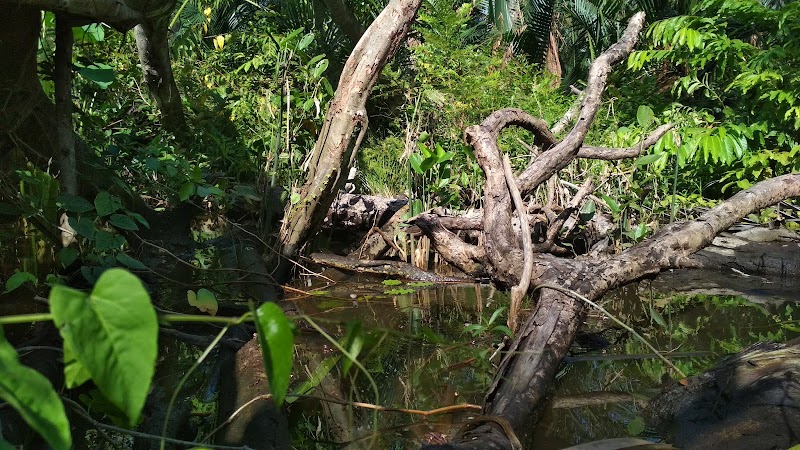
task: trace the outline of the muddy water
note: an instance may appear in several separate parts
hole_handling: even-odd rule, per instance
[[[452,405],[481,404],[499,358],[495,347],[504,340],[506,295],[486,285],[417,285],[360,277],[340,277],[333,283],[316,277],[309,285],[301,279],[293,286],[310,294],[289,294],[291,303],[332,335],[341,338],[359,322],[363,345],[358,358],[371,377],[353,368],[344,376],[335,368],[328,376],[327,395],[351,402],[425,411]],[[658,279],[628,286],[604,298],[605,308],[636,329],[661,351],[673,353],[672,361],[689,375],[708,368],[723,356],[759,340],[788,340],[798,335],[800,314],[797,280],[772,280],[738,275],[697,272],[663,274]],[[640,414],[645,402],[668,376],[663,363],[608,319],[592,312],[582,333],[559,374],[552,400],[536,433],[536,448],[554,449],[605,438],[635,435],[655,440],[659,438],[643,424]],[[349,441],[349,448],[418,448],[420,440],[452,434],[474,410],[465,408],[429,417],[405,412],[379,412],[360,406],[343,406],[335,411],[310,398],[296,400],[289,408],[292,439],[296,449],[343,448],[331,441]],[[53,254],[35,237],[8,230],[0,235],[0,274],[5,280],[16,268],[43,276],[53,269]],[[156,386],[168,393],[199,351],[165,338]],[[307,328],[301,327],[296,368],[299,385],[305,371],[313,372],[315,359],[337,356],[335,348]],[[0,315],[43,312],[46,306],[34,300],[34,293],[46,294],[45,286],[34,289],[24,288],[0,297]],[[213,374],[213,362],[197,375],[195,396],[187,396],[193,417],[207,417],[214,412],[214,380],[202,377]],[[185,300],[185,286],[171,286],[165,282],[155,296],[163,307],[191,312]],[[247,308],[232,304],[221,308],[227,314],[236,314]],[[218,258],[213,254],[192,254],[188,259]],[[169,273],[170,278],[184,278],[187,274]],[[5,329],[7,335],[13,339],[14,328]],[[308,393],[319,397],[321,388]]]
[[[505,313],[489,324],[492,313],[506,305],[506,296],[486,286],[441,286],[422,288],[403,284],[386,286],[370,278],[344,280],[318,290],[315,295],[296,299],[299,309],[332,325],[358,319],[379,343],[364,355],[363,363],[373,375],[380,389],[380,405],[428,411],[448,404],[481,403],[497,360],[493,346],[501,342]],[[793,294],[799,286],[792,280],[773,280],[729,274],[666,272],[656,280],[630,285],[609,295],[602,301],[607,310],[638,330],[660,351],[674,354],[670,359],[687,375],[709,368],[723,356],[760,340],[788,340],[799,334],[800,305]],[[656,441],[660,438],[645,426],[640,414],[645,402],[669,376],[665,366],[647,348],[609,320],[592,311],[570,357],[559,373],[552,402],[536,432],[536,448],[554,449],[605,438],[637,436]],[[453,432],[472,411],[426,418],[402,413],[379,413],[377,442],[369,441],[372,415],[353,407],[347,425],[357,443],[353,448],[415,448],[420,439]],[[326,417],[311,401],[304,401],[295,409],[295,441],[310,449],[326,440],[324,431]],[[361,376],[354,383],[346,379],[342,393],[355,401],[374,402],[374,396]],[[413,292],[397,295],[403,288]]]

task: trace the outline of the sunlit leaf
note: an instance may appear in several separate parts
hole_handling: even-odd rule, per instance
[[[264,367],[269,383],[275,405],[280,407],[284,401],[289,385],[292,368],[294,338],[291,325],[286,318],[282,309],[274,303],[268,302],[260,306],[256,311],[256,318],[255,322],[258,333],[259,342],[262,352]]]
[[[106,271],[99,278],[91,294],[86,293],[62,286],[55,286],[50,293],[51,312],[62,336],[74,353],[76,359],[88,372],[102,393],[117,407],[126,414],[131,425],[137,423],[152,380],[157,350],[158,322],[149,295],[139,279],[125,270],[113,268]]]
[[[189,305],[197,308],[202,312],[207,312],[214,317],[218,311],[218,302],[214,293],[207,289],[201,288],[196,293],[191,290],[187,290],[187,297]]]
[[[111,66],[101,63],[95,63],[84,67],[77,71],[80,75],[88,80],[93,82],[103,89],[107,88],[115,81],[115,72]]]

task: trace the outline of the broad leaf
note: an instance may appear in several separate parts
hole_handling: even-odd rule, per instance
[[[123,205],[121,201],[118,197],[112,195],[106,191],[101,191],[96,197],[94,203],[97,214],[100,217],[111,215],[121,209]]]
[[[60,249],[58,253],[58,257],[61,264],[64,268],[69,266],[76,260],[79,255],[79,253],[75,248],[71,247],[65,247]]]
[[[125,270],[115,268],[103,272],[90,295],[64,286],[55,286],[50,295],[51,311],[62,336],[77,360],[88,372],[102,393],[117,407],[126,414],[131,425],[137,423],[152,380],[157,351],[158,322],[147,292],[139,279]]]
[[[202,312],[208,312],[210,315],[215,316],[218,310],[218,302],[214,293],[207,289],[201,288],[196,293],[191,290],[187,290],[187,297],[189,305],[196,307]]]
[[[142,262],[124,253],[119,253],[121,254],[116,255],[116,260],[120,263],[129,268],[135,270],[146,270],[147,268]]]
[[[51,447],[56,450],[67,450],[71,448],[71,437],[69,425],[62,402],[50,382],[41,374],[35,370],[20,364],[15,350],[6,340],[0,327],[0,386],[0,397],[18,412],[27,423],[48,442]]]
[[[103,89],[107,88],[115,81],[115,74],[113,69],[111,66],[101,63],[94,63],[79,69],[78,72],[81,76],[93,82]],[[77,63],[76,66],[80,66]]]
[[[260,306],[256,311],[256,318],[255,323],[262,354],[264,367],[269,383],[274,402],[277,407],[281,406],[288,390],[292,368],[293,350],[293,336],[291,324],[286,318],[282,309],[274,303],[268,302]]]
[[[20,272],[19,271],[10,276],[5,284],[5,289],[3,292],[3,294],[11,292],[15,290],[27,282],[31,282],[32,284],[37,285],[39,280],[32,274],[28,272],[24,271]]]
[[[94,206],[87,200],[82,197],[74,195],[63,194],[58,197],[57,204],[58,206],[66,211],[81,214],[94,210]]]
[[[124,230],[128,230],[135,231],[139,229],[135,222],[127,215],[119,214],[114,214],[109,217],[109,222],[116,227]]]

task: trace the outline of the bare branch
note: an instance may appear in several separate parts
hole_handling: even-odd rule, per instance
[[[659,127],[637,144],[631,147],[625,148],[617,148],[586,146],[582,146],[578,152],[577,157],[604,160],[617,160],[636,157],[652,146],[665,134],[674,127],[674,124],[666,124]]]
[[[590,176],[584,183],[562,212],[558,216],[550,225],[548,228],[546,242],[554,244],[562,227],[567,220],[578,208],[587,196],[593,192],[594,188],[593,180]]]
[[[530,231],[527,219],[526,209],[515,182],[508,155],[504,155],[503,162],[503,169],[508,188],[514,203],[520,223],[520,232],[523,249],[523,269],[521,274],[519,283],[511,289],[511,300],[507,323],[511,330],[515,332],[517,325],[517,317],[520,311],[522,301],[527,293],[530,283],[533,266],[533,248]]]
[[[582,91],[574,92],[578,95],[572,106],[570,108],[551,128],[552,133],[555,135],[559,134],[565,130],[567,126],[569,126],[580,111],[586,94]],[[573,85],[571,88],[577,90]]]
[[[650,274],[655,274],[662,270],[681,267],[690,255],[711,244],[715,236],[746,216],[788,198],[800,196],[800,173],[781,176],[760,182],[748,189],[739,193],[703,214],[699,219],[687,223],[675,224],[666,227],[641,244],[631,248],[609,259],[607,263],[595,266],[598,272],[592,279],[598,280],[592,290],[603,289],[611,289]]]
[[[640,12],[636,14],[631,18],[621,39],[605,51],[592,63],[588,76],[588,84],[585,90],[585,99],[579,116],[575,125],[565,138],[551,149],[545,152],[524,170],[517,179],[521,194],[526,195],[546,180],[553,174],[567,165],[574,158],[582,144],[601,102],[602,94],[605,88],[612,66],[630,54],[637,41],[644,22],[644,13]]]

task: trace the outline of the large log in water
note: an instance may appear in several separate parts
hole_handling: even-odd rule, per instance
[[[687,450],[696,449],[725,448],[731,450],[744,450],[774,448],[788,448],[800,442],[800,341],[793,344],[758,343],[728,359],[710,371],[672,384],[651,400],[645,412],[649,422],[658,428],[676,447]]]

